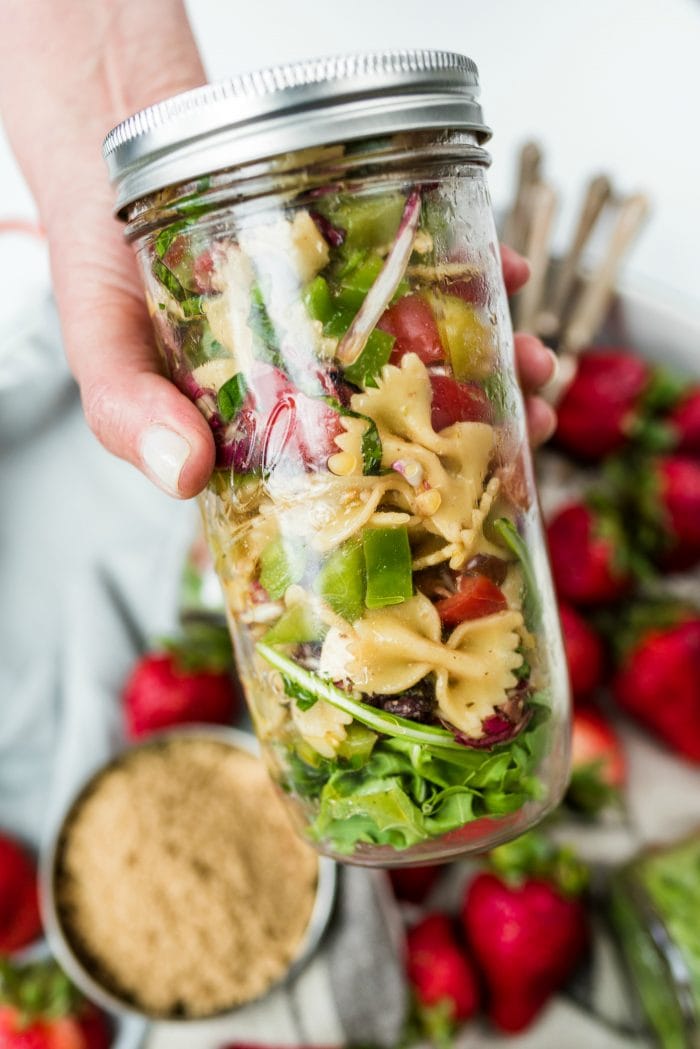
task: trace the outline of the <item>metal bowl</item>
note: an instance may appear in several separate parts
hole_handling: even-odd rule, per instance
[[[318,856],[318,881],[315,899],[307,928],[294,957],[285,974],[258,997],[212,1014],[194,1017],[173,1017],[156,1014],[152,1015],[135,1007],[133,1003],[122,999],[112,991],[96,980],[77,955],[61,922],[56,901],[56,865],[63,832],[84,796],[106,771],[122,759],[125,754],[174,739],[193,738],[225,743],[233,748],[259,756],[259,748],[253,735],[233,728],[204,725],[191,725],[152,735],[125,751],[121,751],[81,783],[65,809],[57,829],[41,857],[39,871],[40,904],[46,935],[50,949],[71,979],[82,992],[106,1011],[123,1018],[189,1024],[228,1015],[266,996],[272,990],[293,979],[304,967],[318,947],[333,910],[336,885],[336,864],[327,858]]]

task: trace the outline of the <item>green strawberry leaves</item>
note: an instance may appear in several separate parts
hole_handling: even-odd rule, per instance
[[[28,1026],[37,1019],[52,1020],[73,1015],[80,1010],[84,1000],[65,974],[54,961],[45,961],[22,965],[16,965],[4,958],[0,958],[0,1004],[9,1005],[17,1011],[22,1022]]]
[[[511,841],[489,852],[489,862],[493,870],[507,882],[518,885],[530,878],[540,878],[551,882],[564,895],[574,897],[582,894],[589,884],[590,872],[571,847],[566,845],[558,845],[538,830],[532,830]]]

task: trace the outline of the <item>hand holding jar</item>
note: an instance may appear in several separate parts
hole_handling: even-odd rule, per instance
[[[201,500],[207,533],[224,591],[240,676],[270,768],[311,842],[330,855],[362,864],[416,863],[484,848],[521,832],[557,803],[567,774],[566,677],[531,472],[524,407],[516,378],[506,296],[485,178],[487,129],[480,113],[476,67],[464,56],[429,52],[391,52],[282,67],[181,96],[131,118],[108,135],[105,152],[143,275],[149,311],[167,373],[208,423],[216,449],[215,469]]]

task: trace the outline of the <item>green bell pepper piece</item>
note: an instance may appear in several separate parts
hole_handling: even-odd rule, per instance
[[[361,388],[377,387],[380,373],[390,359],[395,337],[379,329],[375,329],[370,335],[360,355],[352,364],[345,367],[344,372],[345,378]]]
[[[351,623],[363,614],[365,605],[365,564],[362,547],[358,541],[351,541],[344,544],[332,553],[322,566],[315,584],[315,589],[337,614]]]
[[[411,598],[413,591],[411,552],[408,537],[407,527],[367,529],[363,535],[363,547],[367,576],[366,604],[369,609],[380,608],[401,603]]]
[[[344,369],[344,375],[351,382],[360,387],[376,387],[378,378],[383,367],[388,363],[395,340],[395,336],[376,328],[369,336],[365,345],[358,358]],[[333,338],[341,338],[348,329],[354,315],[346,309],[335,313],[331,320],[324,326],[324,333]]]
[[[330,290],[327,281],[319,275],[307,286],[303,293],[303,299],[309,314],[314,320],[318,320],[325,324],[332,319],[334,308]]]
[[[282,538],[277,537],[267,544],[262,551],[260,558],[260,565],[259,582],[273,600],[277,600],[283,596],[289,586],[300,581],[303,576],[306,565],[306,555],[303,547]]]
[[[326,628],[312,607],[307,604],[302,602],[292,605],[267,632],[262,639],[268,645],[287,644],[298,644],[322,640],[326,632]]]
[[[348,309],[354,312],[358,310],[382,269],[383,263],[382,257],[374,252],[358,256],[358,264],[354,266],[348,271],[343,273],[340,283],[340,287],[335,296],[335,304],[343,309]]]
[[[400,193],[388,193],[379,195],[346,197],[329,207],[326,212],[332,223],[346,232],[342,248],[345,253],[360,248],[378,247],[391,244],[396,235],[406,202],[405,196]]]
[[[354,722],[348,727],[346,737],[340,744],[337,750],[337,756],[348,761],[354,767],[361,767],[367,761],[378,738],[377,734],[358,722]]]

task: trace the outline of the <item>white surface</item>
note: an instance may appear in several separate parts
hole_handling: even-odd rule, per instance
[[[630,272],[647,280],[652,288],[700,302],[700,271],[694,245],[700,237],[700,155],[693,107],[700,94],[700,0],[589,0],[584,4],[554,0],[443,0],[435,6],[423,0],[362,0],[332,4],[309,0],[257,0],[189,0],[188,7],[211,77],[218,78],[248,68],[325,53],[377,47],[429,46],[463,50],[476,60],[481,70],[485,113],[494,130],[492,185],[497,204],[509,199],[517,149],[524,140],[535,135],[547,149],[547,172],[566,198],[556,227],[560,241],[570,229],[584,181],[590,173],[609,171],[622,192],[645,188],[654,202],[654,215],[630,258]],[[7,303],[28,284],[46,278],[34,252],[0,239],[0,270]],[[0,141],[0,214],[33,215],[33,205],[4,139]]]

